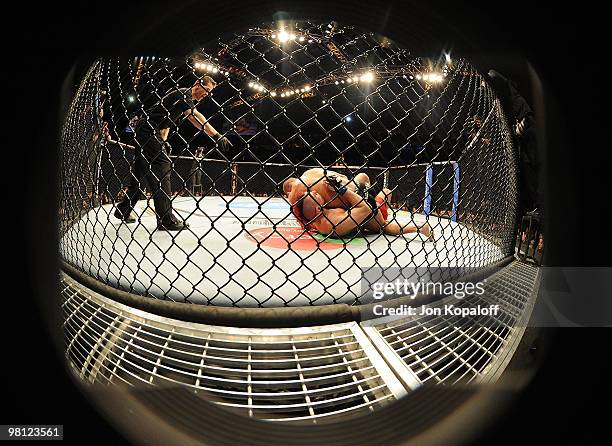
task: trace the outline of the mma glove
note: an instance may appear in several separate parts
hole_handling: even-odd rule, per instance
[[[326,177],[326,181],[329,186],[331,186],[334,191],[340,195],[343,195],[347,190],[347,186],[342,184],[342,180],[340,178],[333,175],[331,175]]]

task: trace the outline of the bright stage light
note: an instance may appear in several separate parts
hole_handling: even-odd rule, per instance
[[[289,35],[287,32],[283,31],[279,33],[278,37],[279,41],[284,42],[285,42],[289,39]]]
[[[373,81],[374,77],[373,73],[369,72],[361,76],[361,81],[364,82],[369,82]]]

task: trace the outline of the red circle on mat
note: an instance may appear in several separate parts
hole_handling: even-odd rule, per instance
[[[250,229],[244,234],[248,239],[254,242],[259,242],[261,246],[285,249],[290,249],[304,251],[313,251],[318,248],[323,250],[330,249],[342,249],[343,245],[336,243],[332,243],[324,241],[318,241],[310,234],[301,228],[295,227],[264,227],[266,228]]]

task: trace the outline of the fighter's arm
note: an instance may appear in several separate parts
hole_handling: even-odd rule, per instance
[[[348,189],[343,195],[343,199],[350,207],[346,209],[337,208],[333,209],[323,209],[322,215],[320,216],[315,225],[317,230],[322,233],[328,235],[333,233],[339,236],[345,235],[353,231],[367,219],[371,215],[372,211],[368,204],[361,197]]]

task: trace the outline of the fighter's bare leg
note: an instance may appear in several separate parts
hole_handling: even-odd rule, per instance
[[[372,231],[377,232],[383,231],[385,234],[392,235],[398,235],[412,233],[419,233],[426,237],[427,241],[432,239],[432,231],[431,227],[428,223],[418,226],[413,223],[408,223],[404,225],[400,225],[397,221],[393,220],[388,222],[385,221],[380,211],[377,212],[376,218],[371,220],[366,224],[366,228]],[[389,206],[389,199],[390,201],[392,190],[385,188],[376,197],[385,201]]]

